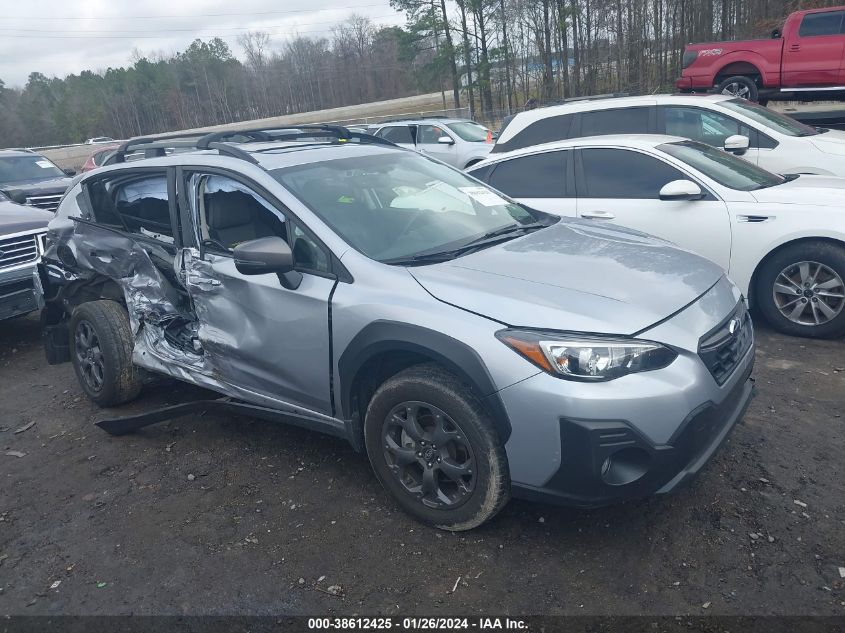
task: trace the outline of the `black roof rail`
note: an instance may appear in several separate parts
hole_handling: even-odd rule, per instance
[[[254,163],[258,162],[254,156],[236,145],[254,142],[264,142],[285,141],[308,138],[323,137],[341,142],[347,142],[354,139],[360,142],[390,146],[396,146],[392,142],[367,134],[350,131],[342,126],[319,124],[305,124],[293,126],[280,126],[221,131],[206,133],[189,132],[134,138],[124,143],[103,163],[107,165],[125,162],[127,155],[143,152],[145,158],[166,156],[168,149],[216,150],[220,153]]]
[[[614,93],[608,93],[596,95],[591,95],[568,98],[560,100],[548,105],[561,105],[571,103],[586,101],[602,100],[609,99],[639,96],[628,92],[616,92]]]
[[[393,118],[388,119],[374,123],[364,125],[371,126],[375,126],[383,124],[419,120],[442,120],[455,118],[459,117],[451,117],[443,115],[433,115],[431,116],[413,116]]]

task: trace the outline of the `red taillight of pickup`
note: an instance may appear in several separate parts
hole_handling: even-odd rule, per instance
[[[682,68],[685,69],[689,67],[698,57],[698,52],[685,50],[683,54],[682,61]]]

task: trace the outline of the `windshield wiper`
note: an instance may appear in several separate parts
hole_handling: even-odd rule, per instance
[[[385,260],[381,260],[381,263],[392,265],[400,265],[404,266],[413,265],[424,263],[434,263],[448,261],[454,259],[458,255],[453,251],[440,251],[442,252],[425,253],[404,257],[399,257]]]
[[[501,241],[502,237],[516,237],[527,232],[540,229],[549,226],[546,222],[534,222],[527,224],[511,224],[489,232],[471,241],[452,251],[457,254],[462,254],[468,251]]]
[[[424,252],[411,256],[382,260],[382,263],[396,265],[412,265],[424,263],[432,263],[449,261],[469,252],[470,251],[494,244],[526,232],[548,227],[549,223],[539,222],[527,224],[511,224],[488,232],[457,248],[448,251]]]

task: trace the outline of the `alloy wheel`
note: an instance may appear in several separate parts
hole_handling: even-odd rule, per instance
[[[382,430],[382,443],[385,462],[405,492],[428,507],[442,509],[452,509],[461,505],[469,499],[476,483],[476,461],[471,447],[465,435],[456,422],[442,410],[432,405],[417,401],[408,401],[395,406],[387,415]]]
[[[775,305],[782,315],[791,321],[802,325],[815,326],[825,324],[839,315],[845,305],[845,284],[839,274],[829,267],[818,262],[802,261],[790,265],[780,272],[776,278],[773,288],[773,296]]]
[[[93,391],[100,391],[103,386],[105,375],[105,363],[99,339],[92,325],[87,320],[80,320],[77,326],[74,338],[76,358],[84,381]]]
[[[737,97],[744,99],[748,99],[750,89],[746,86],[738,82],[732,82],[723,87],[722,94],[730,96]]]

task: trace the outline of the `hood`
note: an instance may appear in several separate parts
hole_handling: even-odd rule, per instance
[[[699,256],[638,232],[579,220],[564,219],[553,226],[490,248],[444,263],[408,269],[422,286],[439,300],[509,325],[546,329],[628,335],[641,331],[675,313],[711,288],[725,274],[717,265]]]
[[[46,229],[47,223],[54,217],[54,213],[17,204],[13,202],[5,201],[0,201],[0,236],[40,229]]]
[[[68,177],[58,177],[54,179],[34,181],[10,183],[4,185],[0,185],[0,189],[9,197],[14,200],[21,203],[25,202],[26,197],[36,195],[40,195],[63,194],[72,182],[72,178]]]
[[[824,153],[841,156],[845,156],[845,132],[838,130],[830,130],[821,134],[807,137],[814,146],[819,150]]]
[[[795,179],[777,186],[756,190],[750,192],[757,201],[761,203],[793,204],[808,206],[826,206],[842,208],[842,201],[845,196],[845,179],[832,176],[802,175]]]

